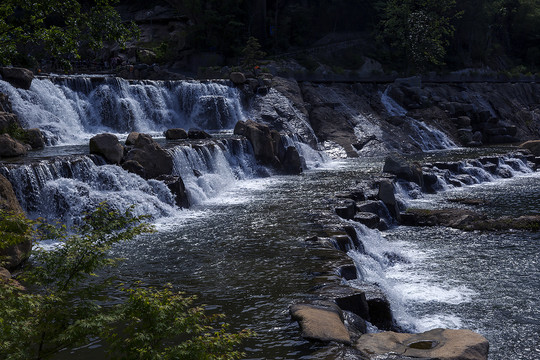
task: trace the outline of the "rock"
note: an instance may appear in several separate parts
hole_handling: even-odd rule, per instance
[[[336,214],[342,218],[345,219],[349,220],[353,219],[356,212],[356,203],[351,200],[347,200],[343,202],[341,206],[335,208]]]
[[[379,224],[380,218],[377,214],[366,212],[360,212],[355,214],[353,220],[362,224],[372,229],[377,228]]]
[[[350,345],[351,341],[349,333],[342,320],[342,315],[333,309],[327,308],[322,308],[317,306],[305,304],[297,304],[291,306],[290,311],[292,319],[298,321],[302,331],[302,338],[324,342],[329,342],[333,341]]]
[[[1,265],[5,267],[9,270],[18,266],[27,259],[30,254],[32,247],[32,243],[31,238],[18,244],[0,250],[0,257],[7,262]],[[22,213],[23,211],[16,197],[11,184],[3,175],[0,175],[0,209],[10,212]]]
[[[120,143],[116,135],[107,133],[102,133],[104,134],[99,134],[91,138],[89,143],[90,149],[90,153],[99,155],[103,157],[108,162],[114,164],[119,164],[122,159],[124,152],[124,148]]]
[[[125,157],[126,162],[131,160],[140,164],[144,170],[145,178],[155,178],[161,175],[171,175],[173,168],[173,161],[172,156],[157,143],[150,135],[140,133],[134,145],[134,149],[130,150]]]
[[[127,160],[122,163],[122,168],[127,171],[138,175],[144,178],[148,178],[146,172],[145,168],[138,162],[134,160]]]
[[[349,311],[343,311],[343,314],[345,319],[345,323],[349,329],[353,331],[357,334],[363,334],[367,333],[367,325],[366,320],[354,313]]]
[[[40,129],[36,128],[31,128],[33,129],[27,129],[26,132],[27,141],[26,141],[32,148],[33,149],[40,149],[44,148],[45,144],[45,139],[43,134]]]
[[[374,201],[370,200],[371,201],[366,201],[361,203],[357,203],[357,207],[356,208],[357,212],[365,212],[377,214],[381,219],[385,219],[391,222],[391,215],[388,210],[382,202],[378,201]]]
[[[366,201],[366,197],[363,189],[355,189],[353,190],[348,192],[338,193],[335,196],[338,198],[343,198],[350,199],[356,201]]]
[[[164,135],[167,140],[173,140],[186,139],[188,138],[188,134],[184,129],[180,128],[171,128],[173,129],[169,129],[164,132]]]
[[[0,67],[0,75],[4,81],[8,82],[15,87],[20,88],[26,90],[30,89],[31,83],[34,77],[33,72],[27,69],[22,68],[10,67]]]
[[[0,133],[9,133],[11,129],[16,128],[20,128],[20,126],[18,118],[15,114],[6,112],[2,112],[2,108],[0,108]],[[11,105],[10,102],[9,105]]]
[[[197,129],[191,128],[193,129],[189,129],[188,134],[188,138],[191,139],[207,139],[212,138],[212,136],[203,130]]]
[[[246,122],[240,121],[235,125],[234,134],[244,136],[249,140],[252,145],[256,159],[265,164],[275,164],[278,157],[279,151],[274,147],[275,141],[272,132],[269,127],[263,124],[260,124],[251,120],[244,121]]]
[[[358,350],[368,359],[377,359],[386,355],[395,354],[412,358],[446,360],[487,360],[489,348],[489,344],[486,338],[479,334],[469,330],[459,330],[436,329],[417,334],[412,334],[389,332],[366,334],[362,335],[353,346]]]
[[[135,132],[130,132],[125,142],[125,145],[130,146],[134,146],[137,139],[140,134],[141,133]]]
[[[365,293],[361,291],[355,291],[355,293],[346,296],[336,297],[334,300],[339,307],[343,310],[349,311],[359,316],[365,320],[370,320],[370,311],[368,303],[366,299]]]
[[[399,210],[397,202],[395,196],[395,188],[392,180],[384,179],[380,182],[379,186],[378,199],[382,201],[386,206],[392,215],[393,216],[398,219],[399,217]]]
[[[530,140],[520,145],[520,148],[528,149],[530,152],[536,156],[540,156],[540,140]]]
[[[164,182],[168,187],[172,193],[175,197],[175,201],[177,206],[181,208],[189,208],[189,201],[187,191],[184,184],[182,179],[178,176],[168,175],[159,175],[156,179]]]
[[[422,187],[423,186],[422,167],[417,163],[410,163],[405,159],[398,155],[393,155],[385,158],[385,162],[383,168],[383,172],[385,172],[396,175],[398,178],[414,182]]]
[[[246,78],[244,74],[240,72],[231,72],[231,74],[229,76],[230,80],[236,85],[241,85],[245,83],[246,82]]]
[[[282,161],[282,168],[285,174],[289,174],[293,175],[300,174],[303,170],[303,165],[302,167],[303,160],[294,146],[289,146],[286,150],[285,154]]]
[[[0,137],[0,157],[12,157],[23,156],[27,154],[27,150],[24,145],[7,134],[2,134]]]
[[[355,265],[346,265],[341,267],[340,266],[339,272],[340,276],[346,280],[353,280],[358,278],[357,270]]]

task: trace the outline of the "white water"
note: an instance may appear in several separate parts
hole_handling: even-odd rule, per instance
[[[193,205],[200,204],[214,197],[221,192],[232,186],[239,180],[251,179],[263,175],[268,175],[267,170],[257,164],[254,158],[251,146],[246,140],[223,140],[221,146],[216,144],[209,144],[205,146],[178,146],[170,150],[173,157],[174,165],[173,175],[181,176],[188,193],[189,202]]]
[[[440,312],[434,317],[414,317],[408,310],[413,302],[417,304],[436,302],[443,304],[460,304],[470,302],[477,293],[463,285],[454,284],[448,279],[439,278],[433,275],[430,260],[430,253],[406,241],[400,241],[388,242],[379,231],[369,229],[363,225],[354,222],[358,238],[364,246],[365,253],[352,249],[347,254],[355,261],[361,279],[349,281],[350,285],[362,289],[365,282],[378,285],[385,293],[390,303],[394,317],[399,325],[410,331],[425,331],[434,327],[457,328],[462,327],[462,321],[455,315],[449,312]]]
[[[150,81],[132,81],[116,78],[95,79],[83,77],[52,79],[33,79],[30,90],[16,89],[6,82],[0,80],[0,92],[8,94],[13,106],[13,110],[19,117],[24,126],[30,128],[37,127],[45,133],[49,143],[54,145],[81,144],[97,133],[108,132],[119,134],[126,134],[132,131],[151,133],[160,133],[168,128],[181,127],[186,129],[193,127],[210,130],[232,129],[238,120],[243,120],[245,116],[241,105],[238,90],[222,82],[176,81],[172,82]]]
[[[423,122],[417,120],[407,115],[407,110],[401,106],[387,94],[389,87],[384,92],[380,93],[381,101],[390,116],[396,116],[403,117],[406,121],[410,131],[409,137],[422,151],[426,151],[457,148],[456,144],[441,131]]]
[[[51,162],[43,161],[38,164],[22,165],[11,168],[2,167],[0,170],[11,182],[21,205],[32,217],[43,217],[49,220],[58,220],[70,224],[79,219],[84,213],[92,210],[100,203],[106,201],[112,206],[121,210],[126,210],[135,203],[134,215],[150,215],[153,219],[165,216],[170,216],[179,210],[175,207],[173,195],[164,183],[156,180],[145,180],[114,165],[97,165],[88,157],[83,156],[76,159],[56,160]]]

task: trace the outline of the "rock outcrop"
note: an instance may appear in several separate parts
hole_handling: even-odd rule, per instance
[[[27,154],[27,149],[24,145],[7,134],[0,134],[0,157],[14,157],[23,156]]]
[[[13,85],[14,87],[21,88],[26,90],[30,89],[31,83],[35,75],[30,70],[22,68],[12,67],[0,67],[0,75],[4,81],[6,81]]]
[[[291,306],[290,310],[291,316],[294,320],[298,321],[302,331],[302,338],[324,342],[330,342],[332,341],[340,343],[351,344],[351,339],[349,333],[343,322],[343,316],[340,309],[336,307],[322,307],[306,304],[297,304]]]
[[[299,174],[303,169],[303,160],[295,147],[291,146],[285,148],[280,135],[278,131],[270,129],[267,125],[255,122],[252,120],[240,121],[235,125],[234,134],[246,137],[252,145],[255,157],[258,161],[265,165],[270,165],[287,174]]]
[[[165,138],[168,140],[179,140],[186,139],[188,138],[188,134],[184,129],[180,128],[170,128],[172,129],[167,129],[164,133]]]
[[[379,359],[385,356],[393,356],[392,359],[426,359],[449,360],[488,360],[489,343],[486,338],[479,334],[469,330],[434,329],[423,333],[415,334],[388,332],[369,334],[362,335],[356,342],[354,346],[366,359]]]
[[[136,138],[133,148],[129,150],[123,160],[123,166],[129,171],[136,168],[142,170],[141,173],[134,171],[144,178],[156,178],[162,175],[168,175],[172,174],[173,164],[172,156],[155,141],[150,135],[144,134],[139,134]],[[128,167],[126,164],[132,164]]]
[[[102,133],[104,134],[99,134],[91,138],[89,143],[90,153],[100,155],[108,162],[114,164],[119,164],[124,154],[124,148],[120,143],[116,135],[107,133]]]

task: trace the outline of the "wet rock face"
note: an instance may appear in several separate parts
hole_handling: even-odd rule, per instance
[[[120,143],[116,135],[112,134],[105,133],[103,134],[99,134],[91,138],[89,143],[90,149],[90,153],[93,154],[101,155],[107,162],[115,164],[119,164],[122,159],[124,152],[124,148]]]
[[[132,161],[130,167],[134,169],[144,169],[143,173],[145,178],[155,178],[161,175],[171,175],[173,168],[173,161],[172,156],[157,143],[150,135],[144,134],[139,134],[135,141],[134,148],[128,152],[124,159],[125,162]]]
[[[7,134],[2,134],[0,137],[0,157],[12,157],[23,156],[27,154],[27,149],[24,145]]]
[[[416,334],[412,334],[389,332],[362,335],[357,341],[354,346],[364,356],[368,359],[378,359],[384,356],[397,355],[397,359],[416,359],[463,360],[488,360],[489,343],[486,338],[479,334],[469,330],[459,330],[435,329],[422,333]]]
[[[31,83],[35,75],[30,70],[22,68],[10,67],[12,68],[6,67],[0,67],[0,75],[4,81],[8,82],[15,87],[27,90],[30,89]]]

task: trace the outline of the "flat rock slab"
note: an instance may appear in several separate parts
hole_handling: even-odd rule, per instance
[[[469,330],[434,329],[423,333],[416,334],[412,334],[389,332],[366,334],[362,335],[353,346],[369,359],[380,359],[381,356],[388,355],[396,355],[401,356],[405,359],[411,358],[415,359],[462,360],[487,360],[488,356],[489,344],[486,338],[479,334]]]
[[[326,309],[311,305],[305,304],[298,304],[291,306],[290,311],[292,318],[298,322],[302,330],[302,338],[324,342],[329,342],[333,341],[347,344],[351,343],[350,335],[344,324],[339,312],[332,309]]]

